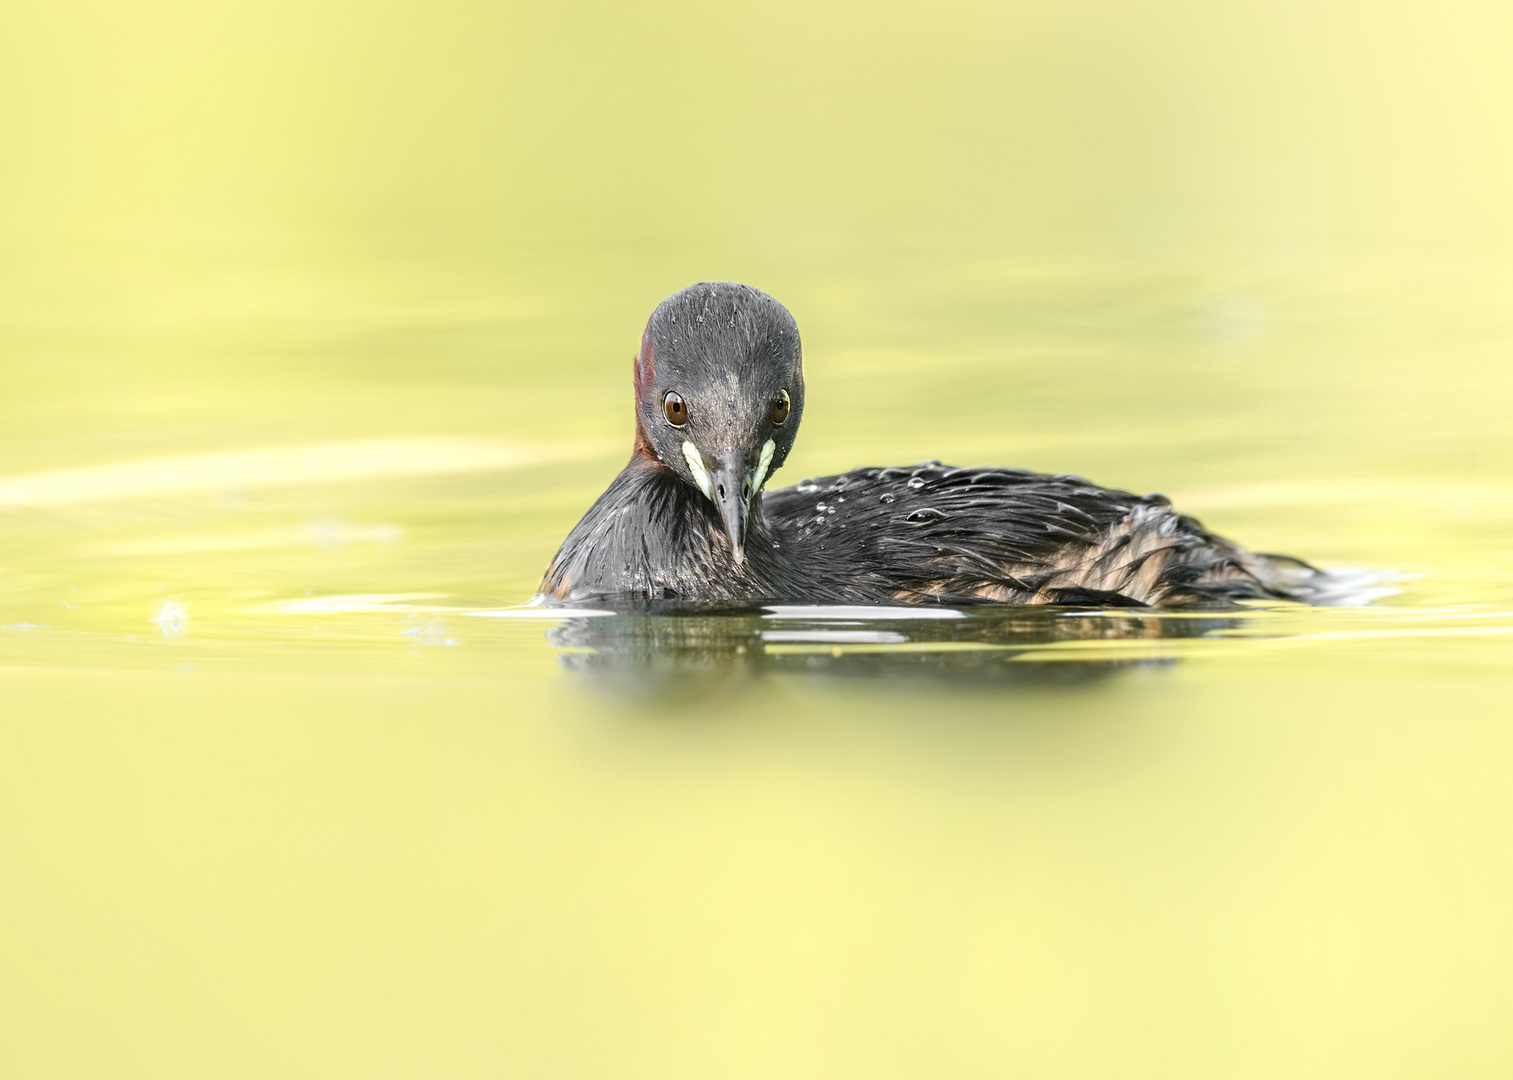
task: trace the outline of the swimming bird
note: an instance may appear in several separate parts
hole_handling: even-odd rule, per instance
[[[795,320],[777,299],[744,284],[714,282],[691,285],[663,301],[650,316],[632,367],[637,431],[630,461],[572,530],[546,572],[537,595],[545,603],[667,601],[749,604],[764,602],[907,605],[1028,604],[1185,607],[1226,605],[1243,598],[1320,599],[1327,591],[1327,573],[1291,557],[1250,552],[1175,510],[1167,498],[1101,487],[1079,477],[1007,468],[959,468],[932,461],[910,466],[861,468],[768,492],[764,487],[789,456],[804,412],[803,349]]]

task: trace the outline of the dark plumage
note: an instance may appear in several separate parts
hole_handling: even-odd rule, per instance
[[[797,326],[782,305],[754,288],[730,283],[704,283],[686,288],[660,304],[649,320],[634,367],[637,429],[633,458],[568,536],[543,579],[539,592],[550,600],[943,604],[1213,605],[1248,597],[1316,600],[1326,591],[1327,575],[1296,559],[1248,552],[1175,511],[1166,498],[1099,487],[1077,477],[1002,468],[963,469],[932,462],[908,467],[860,469],[769,492],[761,489],[790,451],[803,411],[802,351]]]

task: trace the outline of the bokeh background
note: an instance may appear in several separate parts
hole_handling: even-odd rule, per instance
[[[1513,591],[1513,130],[1513,10],[1493,2],[1281,2],[585,3],[0,1],[0,1076],[478,1075],[763,1076],[1487,1076],[1513,1067],[1508,1015]],[[563,669],[541,626],[464,617],[526,599],[557,543],[623,461],[631,440],[628,362],[655,302],[702,279],[743,279],[786,302],[804,333],[810,407],[783,483],[824,471],[933,458],[1074,472],[1139,491],[1160,490],[1252,546],[1399,573],[1402,593],[1369,610],[1257,612],[1254,622],[1099,679],[1005,686],[737,676],[596,689]]]

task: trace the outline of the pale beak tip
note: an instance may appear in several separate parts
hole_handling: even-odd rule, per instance
[[[733,550],[733,560],[736,566],[742,565],[744,561],[744,551],[743,547],[735,547]]]

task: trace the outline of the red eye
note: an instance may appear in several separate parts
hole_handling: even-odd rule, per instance
[[[790,412],[791,404],[789,395],[786,390],[780,390],[771,403],[770,416],[773,424],[780,426],[785,422]]]
[[[667,420],[673,427],[683,427],[687,422],[687,409],[680,395],[674,392],[668,392],[664,397],[664,413]]]

